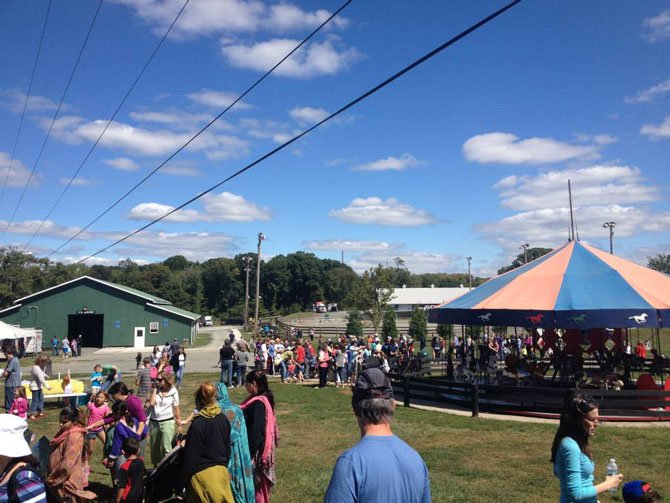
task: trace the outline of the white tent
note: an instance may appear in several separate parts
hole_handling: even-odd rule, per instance
[[[0,322],[0,341],[3,341],[7,339],[14,340],[23,338],[25,343],[25,348],[27,353],[33,353],[41,351],[42,335],[42,331],[40,330],[29,328],[23,328],[10,325],[1,321]]]

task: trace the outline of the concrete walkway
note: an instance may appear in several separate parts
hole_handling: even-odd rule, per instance
[[[83,347],[82,357],[70,357],[65,359],[61,357],[52,357],[52,373],[51,377],[56,378],[69,370],[74,374],[90,374],[95,364],[110,365],[116,365],[123,375],[135,375],[136,369],[136,354],[141,351],[143,357],[149,355],[153,349],[153,346],[141,348],[112,347],[97,349]],[[205,333],[211,333],[211,340],[206,346],[198,347],[186,347],[186,372],[215,372],[218,367],[216,365],[219,358],[219,350],[227,339],[231,329],[235,334],[236,340],[241,339],[240,326],[217,326],[215,327],[203,327],[200,331],[201,335]],[[28,379],[35,359],[31,356],[27,356],[21,360],[21,365],[24,379]]]

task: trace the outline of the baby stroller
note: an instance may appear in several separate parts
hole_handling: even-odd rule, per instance
[[[144,478],[145,503],[157,503],[167,500],[171,500],[175,494],[182,494],[184,485],[181,474],[182,470],[183,454],[183,448],[177,444],[160,462],[153,470],[148,470]]]

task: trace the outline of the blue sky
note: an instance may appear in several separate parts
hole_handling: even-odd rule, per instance
[[[265,257],[305,250],[324,258],[343,259],[357,270],[401,257],[412,272],[457,272],[467,270],[466,256],[471,256],[473,273],[485,277],[512,260],[521,245],[556,247],[567,241],[567,180],[571,178],[579,238],[607,250],[608,234],[602,223],[615,220],[615,253],[642,263],[670,245],[670,210],[667,196],[670,177],[670,9],[665,1],[524,2],[341,116],[169,218],[86,262],[112,264],[127,256],[143,264],[180,254],[197,261],[255,250],[258,231],[266,235],[262,250]],[[54,1],[14,158],[12,154],[47,5],[46,0],[7,0],[0,5],[0,166],[2,243],[67,263],[84,258],[198,194],[332,112],[499,7],[503,2],[355,0],[305,47],[192,144],[120,204],[55,254],[51,254],[178,148],[342,4],[330,1],[272,2],[233,0],[192,0],[123,107],[59,203],[55,203],[181,6],[184,0],[105,0],[42,154],[38,157],[98,1]],[[32,170],[34,175],[18,205]]]

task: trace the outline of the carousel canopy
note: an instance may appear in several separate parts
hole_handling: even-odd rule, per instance
[[[521,267],[491,279],[470,292],[430,311],[429,318],[431,322],[454,324],[556,328],[581,328],[658,327],[670,324],[670,276],[639,265],[581,243],[573,241]]]

